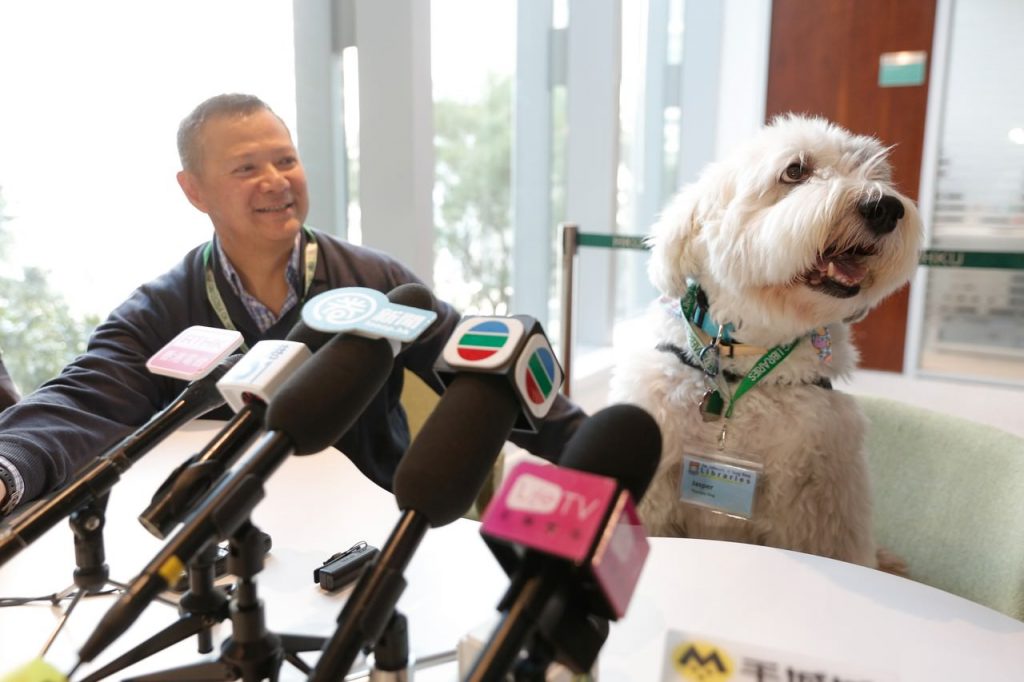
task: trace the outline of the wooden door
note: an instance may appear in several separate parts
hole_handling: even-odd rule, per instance
[[[880,56],[884,53],[903,51],[926,51],[930,65],[936,0],[773,0],[766,110],[767,118],[789,111],[822,115],[857,133],[874,135],[888,145],[895,145],[890,156],[898,186],[904,194],[917,201],[918,195],[928,90],[927,69],[924,84],[886,88],[879,85]],[[855,341],[861,352],[861,367],[902,372],[907,320],[909,289],[905,287],[888,298],[852,329]]]

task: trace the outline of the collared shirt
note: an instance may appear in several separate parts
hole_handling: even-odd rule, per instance
[[[295,306],[299,299],[299,292],[302,287],[299,273],[300,267],[300,255],[301,233],[296,235],[291,255],[286,270],[285,276],[288,287],[288,292],[280,313],[275,313],[246,290],[236,270],[219,244],[216,250],[219,255],[219,261],[225,277],[235,294],[238,295],[250,317],[255,321],[261,333],[266,331]]]

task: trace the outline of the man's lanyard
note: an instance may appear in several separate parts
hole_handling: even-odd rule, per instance
[[[694,283],[690,285],[680,304],[687,327],[688,342],[691,350],[696,356],[705,374],[705,379],[712,384],[714,395],[706,395],[701,407],[703,413],[712,415],[720,414],[724,403],[729,402],[724,415],[726,419],[730,418],[740,397],[752,388],[784,360],[792,351],[799,342],[799,338],[787,344],[781,344],[770,349],[761,356],[744,377],[734,392],[730,392],[726,381],[720,370],[720,350],[718,346],[719,336],[712,337],[710,345],[704,345],[698,333],[698,328],[693,319],[697,293],[699,286]]]
[[[203,254],[206,294],[211,305],[225,329],[237,332],[216,284],[211,260],[213,240],[206,244]],[[302,295],[299,297],[301,302],[308,293],[316,270],[318,251],[318,247],[314,235],[309,229],[303,228],[307,236],[307,242],[304,252],[304,282]],[[247,344],[243,343],[241,349],[243,353],[248,352]]]

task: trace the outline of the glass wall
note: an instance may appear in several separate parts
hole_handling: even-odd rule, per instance
[[[431,61],[434,121],[435,168],[433,206],[436,241],[434,276],[435,292],[464,312],[501,315],[511,313],[513,229],[511,199],[512,139],[516,33],[516,0],[494,0],[484,3],[473,0],[434,0],[431,4]]]
[[[1014,0],[973,0],[953,3],[949,37],[944,96],[939,107],[938,148],[932,207],[931,240],[932,249],[967,252],[1024,253],[1024,80],[1006,76],[1004,66],[1024,62],[1024,44],[1020,39],[1020,27],[1024,26],[1024,4]],[[929,267],[927,273],[919,368],[924,373],[1024,384],[1024,270],[953,267]]]

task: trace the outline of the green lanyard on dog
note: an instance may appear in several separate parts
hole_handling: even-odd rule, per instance
[[[700,404],[700,411],[705,421],[715,421],[721,418],[723,410],[726,419],[730,418],[740,397],[752,388],[784,360],[792,351],[799,342],[799,338],[790,343],[775,346],[762,355],[743,378],[734,392],[730,392],[728,385],[720,371],[718,342],[727,325],[722,325],[717,336],[713,337],[710,344],[704,345],[697,332],[697,326],[693,319],[697,306],[697,297],[700,287],[695,282],[691,282],[684,297],[680,302],[683,318],[687,324],[687,336],[691,351],[696,355],[705,374],[705,380],[712,385],[705,393]],[[728,400],[728,408],[724,407]]]
[[[799,342],[800,338],[788,344],[776,346],[763,355],[743,378],[733,394],[728,407],[724,415],[726,419],[730,418],[736,403],[740,397],[781,363],[792,351]]]
[[[208,299],[224,328],[233,331],[237,331],[216,285],[211,261],[212,247],[212,240],[206,244],[202,255],[205,273],[205,286]],[[307,242],[304,253],[304,281],[302,299],[308,294],[316,269],[318,253],[318,247],[313,233],[308,228],[302,227],[307,236]],[[243,343],[240,350],[244,353],[249,351],[247,344]]]

